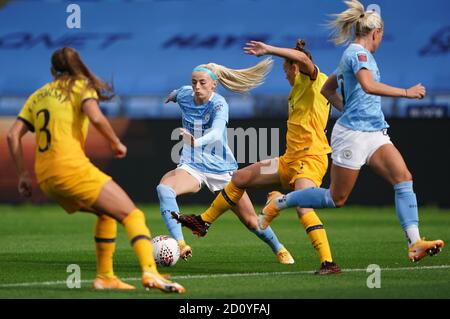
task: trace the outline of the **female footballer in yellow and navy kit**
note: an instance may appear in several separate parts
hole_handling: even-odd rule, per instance
[[[94,289],[134,289],[134,286],[124,283],[113,273],[113,256],[117,231],[116,220],[123,224],[142,268],[142,283],[145,288],[155,288],[168,292],[184,292],[184,288],[180,285],[164,278],[158,273],[152,253],[151,235],[146,225],[144,214],[134,204],[122,188],[90,162],[84,151],[84,145],[90,121],[110,143],[111,147],[117,158],[126,157],[127,148],[121,142],[99,108],[98,100],[107,100],[113,96],[110,87],[91,73],[73,48],[63,48],[55,51],[51,58],[52,65],[51,70],[54,80],[39,89],[29,97],[8,134],[8,143],[15,162],[19,179],[19,193],[26,197],[31,197],[31,180],[25,168],[21,144],[21,138],[29,131],[34,132],[36,137],[36,148],[35,171],[38,183],[43,192],[55,201],[69,213],[84,211],[93,213],[98,216],[95,233],[97,260],[97,276],[93,283]]]
[[[178,220],[197,234],[205,234],[210,224],[224,212],[234,206],[244,194],[246,188],[279,185],[289,189],[300,189],[320,186],[328,166],[328,155],[331,151],[325,133],[326,125],[330,110],[328,102],[320,93],[320,89],[327,78],[312,61],[311,54],[304,48],[305,44],[304,40],[299,40],[295,49],[274,47],[258,41],[250,41],[244,49],[247,54],[258,56],[269,55],[281,56],[285,59],[283,67],[287,78],[292,88],[288,99],[289,115],[287,123],[287,148],[285,154],[281,157],[256,163],[235,172],[231,181],[216,198],[208,210],[198,216],[191,216],[181,215]],[[339,273],[340,269],[333,261],[326,233],[322,223],[316,214],[312,209],[297,208],[298,215],[314,247],[320,256],[321,266],[317,274],[330,274]],[[281,194],[278,192],[270,192],[268,200]]]

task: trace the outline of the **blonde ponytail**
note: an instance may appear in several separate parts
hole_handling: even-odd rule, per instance
[[[363,5],[357,0],[347,0],[349,1],[344,1],[348,8],[348,9],[341,13],[331,15],[336,18],[329,22],[328,26],[333,30],[332,37],[335,44],[339,45],[349,43],[354,37],[362,37],[370,33],[370,31],[376,28],[384,29],[384,25],[383,21],[378,13],[374,11],[370,11],[366,12]]]
[[[215,75],[222,86],[231,91],[239,93],[244,93],[264,83],[265,78],[272,68],[273,64],[273,60],[271,58],[267,58],[256,65],[252,67],[244,69],[231,69],[219,64],[211,63],[200,65],[196,68],[207,68]]]

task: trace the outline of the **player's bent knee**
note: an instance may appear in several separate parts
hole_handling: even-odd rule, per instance
[[[248,183],[249,183],[251,176],[252,175],[245,171],[237,170],[233,175],[231,180],[234,185],[239,188],[245,188]]]

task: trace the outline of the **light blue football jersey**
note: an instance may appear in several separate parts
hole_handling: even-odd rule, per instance
[[[203,136],[212,126],[214,119],[222,119],[228,123],[229,115],[228,113],[229,109],[227,102],[221,95],[214,93],[206,104],[202,105],[196,105],[194,99],[194,93],[191,86],[184,86],[179,89],[174,91],[174,99],[180,106],[182,113],[182,126],[186,129],[196,138]],[[210,145],[205,145],[197,147],[191,147],[190,145],[184,144],[180,160],[180,164],[186,164],[195,169],[202,172],[209,173],[220,174],[234,171],[238,168],[237,163],[231,150],[228,145],[227,128],[222,132],[222,139]]]
[[[372,72],[374,81],[380,82],[380,73],[376,62],[372,54],[362,46],[358,44],[352,43],[344,52],[338,68],[335,72],[338,81],[339,91],[342,96],[344,103],[343,115],[336,121],[341,125],[350,129],[360,131],[378,131],[389,127],[384,117],[381,107],[381,97],[365,93],[357,79],[356,74],[360,69],[365,68]]]

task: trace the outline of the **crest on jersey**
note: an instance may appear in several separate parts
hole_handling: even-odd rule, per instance
[[[344,150],[343,153],[344,158],[347,159],[347,160],[352,158],[352,151],[347,149],[348,150]]]
[[[207,122],[210,120],[210,113],[206,113],[204,116],[204,121]]]
[[[363,62],[367,62],[367,55],[363,53],[358,53],[357,56],[358,57],[358,61]]]
[[[220,104],[215,105],[214,110],[216,112],[218,112],[222,110],[223,104],[219,103]]]

